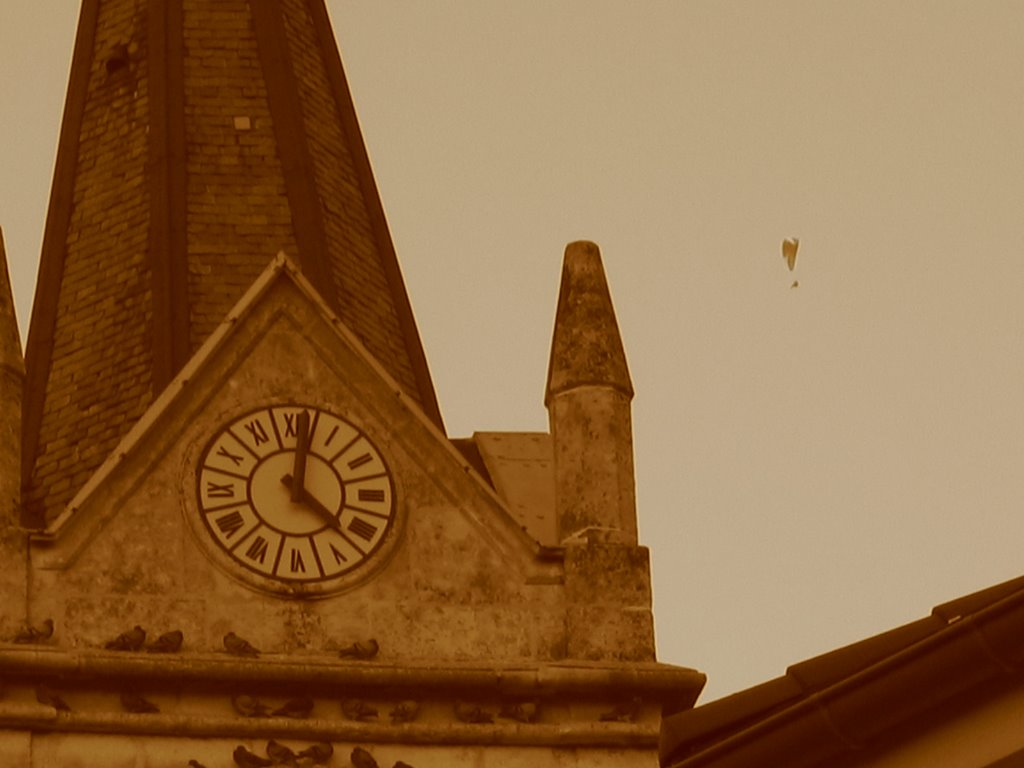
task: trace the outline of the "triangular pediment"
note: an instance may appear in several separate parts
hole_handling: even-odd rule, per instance
[[[225,628],[243,626],[242,604],[273,612],[298,600],[339,598],[368,615],[381,608],[382,598],[398,608],[409,597],[409,611],[420,612],[445,604],[500,604],[534,585],[558,583],[560,565],[521,528],[495,492],[327,307],[291,260],[279,254],[222,324],[47,531],[33,538],[32,567],[39,589],[67,596],[86,591],[94,601],[104,593],[137,603],[142,613],[154,616],[168,609],[193,613],[191,631],[209,635],[202,642],[215,646]],[[302,410],[312,415],[305,453],[314,515],[304,511],[308,497],[288,507],[297,442],[293,418]],[[304,642],[300,632],[261,633],[266,646]],[[328,526],[316,522],[326,506],[337,518]],[[177,595],[177,610],[163,604],[160,593]],[[336,484],[312,487],[328,474]],[[82,626],[83,638],[96,630]]]

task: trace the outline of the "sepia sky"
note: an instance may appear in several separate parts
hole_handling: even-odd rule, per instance
[[[780,675],[789,664],[926,615],[933,605],[1024,573],[1024,45],[1024,5],[1016,0],[771,0],[500,0],[329,0],[360,119],[450,435],[465,436],[476,430],[546,430],[543,394],[562,250],[571,239],[594,239],[602,250],[636,391],[634,423],[641,542],[651,547],[659,659],[708,673],[704,702]],[[75,0],[33,0],[0,7],[0,211],[22,324],[27,322],[77,12]],[[784,237],[801,238],[795,272],[789,272],[779,250]]]

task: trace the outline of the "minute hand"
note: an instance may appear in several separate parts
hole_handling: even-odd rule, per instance
[[[294,475],[294,481],[290,486],[292,501],[297,502],[301,501],[305,488],[305,479],[306,467],[309,444],[309,433],[310,417],[308,411],[304,410],[298,413],[296,423],[296,446],[293,469]]]
[[[325,506],[317,499],[302,487],[299,492],[297,501],[305,505],[317,514],[329,525],[341,531],[341,524],[337,517]],[[292,490],[294,494],[296,484],[294,478],[290,475],[285,474],[280,481],[287,487]]]

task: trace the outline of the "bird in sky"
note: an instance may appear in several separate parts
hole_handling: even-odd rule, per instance
[[[51,638],[54,631],[54,624],[53,620],[48,618],[44,620],[40,626],[27,626],[16,634],[13,641],[20,644],[32,644],[41,642]]]
[[[136,651],[140,650],[144,643],[146,638],[146,630],[136,624],[134,628],[121,634],[114,639],[105,643],[104,648],[108,650],[127,651]]]
[[[785,238],[782,244],[782,254],[787,263],[789,270],[793,271],[795,267],[797,252],[799,245],[799,238]]]
[[[162,634],[156,640],[145,649],[152,653],[173,653],[178,651],[181,647],[183,640],[183,632],[179,630],[176,630]]]
[[[375,639],[371,638],[365,641],[359,641],[339,650],[339,657],[347,657],[354,658],[358,660],[369,660],[375,657],[379,650],[379,642]]]
[[[238,656],[259,657],[259,650],[248,641],[232,632],[228,632],[223,639],[223,644],[226,651],[230,654]]]

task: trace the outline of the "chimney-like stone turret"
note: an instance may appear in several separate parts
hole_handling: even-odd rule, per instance
[[[637,545],[637,532],[631,416],[632,385],[598,247],[589,241],[572,242],[566,248],[552,343],[545,403],[548,409],[554,448],[556,499],[559,539],[564,543],[593,541]]]

